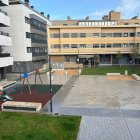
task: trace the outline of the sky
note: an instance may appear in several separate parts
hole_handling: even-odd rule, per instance
[[[50,1],[44,0],[30,0],[30,6],[33,5],[36,10],[40,12],[44,12],[47,16],[49,13],[51,21],[52,20],[62,20],[67,19],[67,16],[69,16],[73,19],[85,19],[88,15],[91,19],[95,20],[100,19],[103,15],[107,15],[109,11],[113,10],[118,11],[119,11],[123,14],[121,14],[121,18],[128,19],[126,18],[131,18],[135,16],[139,16],[140,18],[140,0],[48,0]]]

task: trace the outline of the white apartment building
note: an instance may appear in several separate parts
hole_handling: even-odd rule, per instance
[[[13,66],[13,59],[14,58],[10,57],[10,53],[6,53],[8,52],[6,50],[10,49],[12,46],[12,40],[8,31],[7,33],[5,30],[5,28],[9,28],[10,24],[10,18],[6,11],[2,9],[4,8],[1,7],[8,7],[9,5],[9,1],[7,0],[0,0],[0,80],[3,79],[7,78],[6,77],[6,71],[7,67],[11,66],[12,64]]]
[[[29,5],[29,0],[26,0],[23,2],[19,0],[9,0],[9,6],[7,7],[2,7],[4,8],[2,9],[7,11],[11,19],[11,27],[6,29],[11,35],[13,44],[11,48],[9,49],[8,47],[7,51],[13,56],[14,62],[12,69],[13,72],[18,72],[20,68],[21,72],[29,72],[41,67],[45,62],[46,64],[47,54],[47,26],[51,25],[51,21],[45,16],[43,12],[40,12],[36,11],[34,7]]]

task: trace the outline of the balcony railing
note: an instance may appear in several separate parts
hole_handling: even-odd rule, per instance
[[[6,26],[10,26],[10,18],[7,14],[7,13],[1,10],[0,11],[0,22],[1,24]]]
[[[47,29],[36,25],[32,23],[31,24],[31,28],[33,28],[41,31],[46,33],[47,31]]]
[[[0,53],[0,57],[10,57],[10,53]]]
[[[0,35],[9,36],[9,33],[8,33],[1,31],[0,30]]]
[[[40,56],[46,56],[48,54],[45,52],[39,52],[37,53],[33,52],[32,55],[33,57]]]
[[[0,8],[0,12],[6,15],[8,15],[7,12],[6,12],[1,9]]]
[[[32,38],[31,37],[31,42],[34,43],[47,44],[47,40],[43,40]]]
[[[0,67],[7,67],[8,66],[13,65],[13,57],[0,57]]]
[[[8,6],[9,4],[9,0],[0,0],[0,5],[3,6]]]

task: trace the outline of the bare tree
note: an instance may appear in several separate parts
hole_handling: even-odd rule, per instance
[[[93,55],[93,56],[94,68],[96,64],[97,63],[99,62],[99,56],[97,54]]]
[[[121,69],[121,65],[120,61],[122,57],[122,53],[119,51],[118,51],[116,56],[118,60],[120,67]]]

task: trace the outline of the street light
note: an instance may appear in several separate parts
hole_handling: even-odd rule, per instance
[[[52,55],[48,54],[49,60],[49,74],[50,78],[49,76],[50,81],[50,85],[49,89],[50,93],[50,111],[52,114],[52,77],[51,73],[52,73],[51,60],[51,56]]]
[[[78,77],[79,75],[79,46],[78,49],[78,56],[77,60],[78,64]]]

